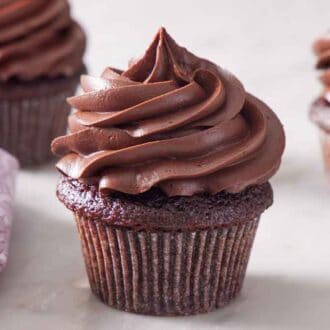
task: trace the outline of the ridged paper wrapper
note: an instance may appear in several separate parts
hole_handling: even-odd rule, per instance
[[[238,295],[242,287],[259,219],[223,227],[200,230],[177,230],[173,231],[151,230],[135,230],[131,228],[113,226],[75,214],[76,221],[81,240],[82,250],[91,289],[96,296],[109,306],[122,310],[130,312],[153,315],[188,315],[207,312],[225,305]]]
[[[1,86],[0,105],[0,147],[6,150],[17,157],[22,167],[37,165],[43,164],[54,157],[50,148],[51,143],[54,138],[65,134],[67,129],[67,120],[71,109],[66,100],[69,97],[75,94],[79,81],[79,75],[69,78],[63,78],[59,80],[40,82],[28,84],[17,84],[17,88],[13,82],[10,87],[5,85]],[[8,93],[4,92],[8,89]]]

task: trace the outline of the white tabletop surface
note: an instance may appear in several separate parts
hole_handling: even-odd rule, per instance
[[[330,245],[329,241],[330,223],[330,188],[322,171],[317,132],[307,119],[307,107],[320,88],[313,70],[314,59],[310,50],[310,44],[315,37],[330,27],[330,0],[278,0],[274,1],[256,0],[179,1],[75,0],[73,13],[87,29],[90,38],[87,60],[91,73],[99,74],[104,66],[124,67],[128,59],[142,53],[159,26],[164,25],[179,42],[198,54],[211,59],[235,73],[242,81],[247,89],[267,102],[278,114],[284,123],[287,135],[287,147],[281,169],[272,182],[275,193],[275,204],[264,214],[258,233],[242,294],[235,302],[223,309],[206,315],[180,318],[159,318],[134,315],[110,309],[97,300],[89,291],[78,239],[72,216],[55,198],[56,172],[51,164],[40,169],[21,171],[18,180],[14,223],[8,268],[0,275],[0,326],[1,330],[34,329],[112,329],[267,329],[330,329]]]

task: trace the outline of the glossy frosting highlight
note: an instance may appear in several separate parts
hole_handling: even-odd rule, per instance
[[[162,189],[168,196],[181,195],[192,195],[197,193],[208,192],[213,194],[221,191],[238,192],[250,185],[266,182],[275,173],[279,166],[284,147],[284,133],[281,124],[274,113],[263,103],[245,91],[239,80],[230,73],[209,61],[197,57],[176,43],[162,27],[142,58],[134,61],[125,72],[109,68],[105,70],[100,78],[83,76],[81,81],[84,94],[69,99],[69,103],[77,109],[69,118],[70,134],[55,139],[52,145],[53,152],[63,157],[56,166],[60,171],[69,177],[98,183],[100,192],[106,194],[116,191],[132,194],[137,194],[147,191],[156,186]]]
[[[18,79],[23,81],[27,81],[43,77],[49,77],[70,76],[80,72],[83,66],[82,59],[86,42],[84,33],[78,24],[71,19],[69,7],[67,0],[13,0],[0,2],[0,81],[6,81],[10,79]]]

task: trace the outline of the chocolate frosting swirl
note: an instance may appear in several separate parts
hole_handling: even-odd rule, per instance
[[[274,113],[263,103],[245,91],[241,83],[229,72],[206,60],[197,57],[178,45],[162,27],[143,57],[131,63],[128,69],[123,72],[109,68],[105,70],[100,78],[83,76],[81,82],[84,93],[68,100],[71,105],[77,109],[69,118],[69,134],[55,139],[52,144],[53,152],[63,157],[56,166],[60,171],[70,177],[82,180],[97,180],[101,194],[119,191],[131,194],[137,194],[147,191],[156,185],[168,195],[191,195],[203,192],[216,193],[221,191],[238,192],[250,185],[266,182],[278,169],[283,151],[285,138],[282,126]]]
[[[314,42],[313,47],[314,52],[317,57],[316,68],[321,70],[322,72],[320,76],[320,79],[325,88],[322,96],[330,103],[330,31],[327,34],[319,38]]]
[[[0,2],[0,81],[5,81],[15,78],[24,81],[28,81],[43,77],[49,77],[70,76],[78,73],[83,67],[82,58],[85,48],[85,36],[79,25],[71,19],[69,7],[67,0],[51,0],[47,1],[41,0],[9,0]]]
[[[317,58],[316,64],[316,68],[321,71],[320,80],[324,88],[319,97],[312,103],[309,114],[310,118],[317,126],[328,133],[330,130],[330,66],[330,32],[321,37],[316,40],[313,45],[313,50]]]

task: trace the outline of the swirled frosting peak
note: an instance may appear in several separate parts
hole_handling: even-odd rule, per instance
[[[281,124],[275,115],[267,106],[245,91],[242,85],[233,75],[209,61],[197,57],[179,45],[161,28],[144,55],[131,63],[126,71],[107,68],[100,77],[82,76],[81,83],[84,93],[68,99],[69,103],[77,109],[69,119],[69,134],[55,139],[52,145],[53,152],[62,157],[56,166],[60,171],[69,177],[98,183],[100,192],[106,194],[117,191],[133,194],[139,194],[157,186],[168,195],[190,195],[203,192],[216,193],[221,191],[238,192],[250,185],[262,183],[268,180],[278,169],[284,147],[284,134]]]
[[[71,19],[67,0],[7,0],[5,1],[0,1],[0,81],[5,81],[15,78],[23,81],[27,81],[43,77],[47,77],[70,76],[74,74],[79,73],[82,68],[82,58],[85,48],[85,36],[79,25]]]

